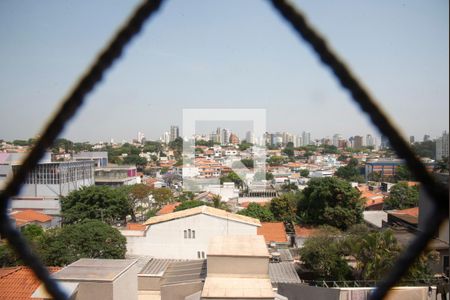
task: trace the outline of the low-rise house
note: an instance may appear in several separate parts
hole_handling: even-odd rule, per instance
[[[173,202],[175,203],[170,203],[163,206],[156,214],[157,215],[163,215],[171,213],[173,213],[177,206],[181,204],[181,202]]]
[[[24,210],[22,211],[14,211],[10,214],[10,218],[14,220],[17,228],[30,224],[35,224],[40,226],[43,228],[50,228],[58,225],[56,219],[51,216],[45,214],[37,211],[31,210]]]
[[[138,234],[128,231],[121,231],[127,239],[127,254],[135,256],[152,256],[158,258],[191,259],[201,259],[205,258],[208,245],[211,238],[220,235],[257,235],[257,228],[261,226],[259,220],[207,206],[200,206],[194,208],[157,216],[151,218],[143,224],[149,226]]]
[[[258,235],[262,235],[264,237],[266,244],[270,245],[274,244],[278,246],[287,246],[289,243],[288,237],[286,233],[286,229],[284,223],[282,222],[262,222],[260,227],[258,227],[257,232]]]
[[[296,225],[294,226],[295,234],[295,242],[298,248],[301,248],[306,240],[307,239],[317,234],[319,230],[318,228],[302,226],[300,225]]]
[[[388,212],[387,217],[387,226],[391,227],[396,226],[404,227],[409,228],[417,228],[419,220],[419,207],[413,207],[415,208],[411,208],[400,210],[393,210]]]

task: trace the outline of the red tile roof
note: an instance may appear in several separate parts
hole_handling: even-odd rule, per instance
[[[175,208],[182,203],[179,202],[177,202],[173,203],[167,204],[160,209],[157,213],[156,215],[162,215],[174,212]]]
[[[392,213],[399,214],[404,214],[416,217],[420,216],[419,215],[419,207],[412,207],[414,208],[410,208],[401,210],[397,210]]]
[[[319,230],[319,229],[311,227],[306,227],[298,225],[295,225],[294,228],[296,236],[301,237],[309,237],[315,235]]]
[[[127,230],[136,230],[141,231],[145,230],[147,226],[142,224],[134,223],[127,223]]]
[[[265,239],[266,242],[277,242],[281,243],[288,242],[287,236],[284,223],[282,222],[261,222],[261,227],[257,227],[257,234],[259,235],[263,235]]]
[[[30,300],[33,293],[40,285],[40,281],[36,278],[34,274],[29,267],[19,266],[20,267],[6,268],[0,268],[0,299],[26,300]],[[58,267],[49,267],[48,269],[51,274],[58,271],[62,268]]]
[[[35,221],[43,223],[51,221],[53,219],[51,216],[32,210],[22,210],[24,211],[19,211],[13,212],[10,216],[16,220],[17,221],[24,221],[31,222]]]

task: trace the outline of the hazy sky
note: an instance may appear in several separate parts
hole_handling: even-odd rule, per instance
[[[269,131],[310,132],[314,138],[340,133],[346,137],[376,132],[365,116],[361,114],[327,69],[323,68],[311,51],[271,8],[268,2],[260,0],[207,1],[193,0],[171,0],[166,2],[159,14],[145,25],[145,29],[127,49],[126,53],[91,95],[83,108],[62,135],[77,141],[119,140],[134,138],[139,130],[152,139],[157,138],[173,124],[182,125],[182,108],[267,108],[267,127]],[[449,2],[445,0],[428,1],[362,0],[310,1],[294,1],[307,14],[308,18],[328,39],[330,43],[362,79],[367,87],[407,135],[415,135],[419,140],[426,134],[437,137],[449,124]],[[138,1],[111,0],[97,1],[31,1],[1,0],[0,6],[0,139],[28,138],[38,133],[59,102],[134,7]]]

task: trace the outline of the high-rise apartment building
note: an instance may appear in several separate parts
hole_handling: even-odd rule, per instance
[[[168,132],[164,132],[160,139],[161,141],[162,142],[166,144],[168,144],[170,141],[170,133]]]
[[[230,136],[229,142],[234,145],[240,144],[239,143],[240,141],[237,135],[233,133],[231,133]]]
[[[353,139],[353,148],[355,149],[359,149],[363,147],[363,136],[354,136]]]
[[[248,131],[246,134],[246,141],[249,143],[255,144],[255,140],[254,133],[252,131]]]
[[[170,128],[170,141],[173,141],[179,137],[179,127],[177,126],[173,126],[173,124]]]
[[[303,131],[302,136],[302,141],[304,146],[312,144],[311,143],[311,136],[310,132],[307,132]]]
[[[374,137],[370,134],[367,134],[366,136],[366,140],[365,145],[368,147],[374,147],[375,145],[375,141]]]
[[[227,145],[229,143],[230,139],[231,132],[228,129],[224,128],[223,130],[222,128],[221,139],[220,143],[223,145]]]
[[[137,134],[137,139],[138,143],[142,143],[141,144],[144,142],[145,136],[142,132],[139,131]]]
[[[442,160],[443,157],[449,157],[449,136],[447,132],[448,131],[444,131],[441,137],[439,137],[436,141],[436,160]]]
[[[342,135],[338,134],[334,134],[333,137],[332,143],[335,147],[339,147],[340,141],[344,139],[343,138]]]
[[[390,147],[389,139],[386,136],[382,135],[381,138],[381,146],[380,144],[381,149],[391,148]]]
[[[409,141],[412,145],[415,141],[415,137],[414,136],[410,136],[409,139]]]
[[[294,141],[294,147],[299,147],[303,146],[303,144],[302,137],[300,136],[295,136]]]

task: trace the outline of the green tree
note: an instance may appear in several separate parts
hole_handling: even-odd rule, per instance
[[[270,209],[276,221],[290,222],[294,222],[296,219],[297,201],[296,194],[292,193],[287,193],[272,199],[270,203]]]
[[[123,187],[127,190],[129,197],[131,218],[133,222],[136,222],[136,215],[139,214],[144,215],[150,206],[149,196],[151,195],[152,189],[148,186],[144,184],[136,184],[131,186]]]
[[[339,231],[331,227],[323,227],[317,235],[309,238],[305,241],[303,246],[300,250],[300,254],[301,260],[307,269],[313,272],[315,279],[320,280],[334,280],[338,281],[351,279],[351,269],[344,258],[344,253],[338,239]]]
[[[240,187],[243,185],[243,181],[242,180],[236,173],[232,171],[225,176],[220,177],[220,183],[222,184],[225,182],[233,182],[237,185],[236,186]]]
[[[327,154],[338,154],[339,152],[339,151],[336,146],[332,145],[324,145],[322,146],[323,148],[322,153]]]
[[[336,159],[339,161],[346,161],[349,157],[348,155],[342,154]]]
[[[207,205],[205,202],[198,200],[190,200],[182,202],[180,205],[179,205],[176,207],[174,211],[180,211],[196,207],[200,206]]]
[[[356,264],[355,271],[357,279],[368,280],[380,280],[392,266],[400,250],[392,231],[388,230],[378,231],[370,231],[367,227],[359,225],[359,228],[350,228],[348,234],[342,242],[342,248],[346,250],[346,254],[354,257],[357,263]]]
[[[433,159],[435,158],[436,148],[436,142],[434,141],[428,140],[430,141],[417,142],[412,145],[412,148],[418,156],[423,157],[431,158]]]
[[[123,160],[123,164],[140,166],[142,167],[146,165],[147,163],[147,159],[138,155],[134,154],[133,154],[126,156]]]
[[[448,174],[449,168],[449,162],[448,157],[442,157],[442,159],[436,162],[436,164],[434,170],[437,172],[447,172]]]
[[[86,219],[93,219],[102,220],[109,224],[114,224],[119,220],[126,220],[126,216],[130,214],[132,211],[128,195],[126,189],[118,188],[114,188],[107,186],[88,186],[72,192],[61,200],[61,212],[64,224],[72,224],[80,222]]]
[[[34,242],[37,243],[40,238],[44,235],[44,231],[42,227],[38,225],[34,224],[29,224],[21,228],[21,232],[24,237],[30,242]]]
[[[65,153],[68,153],[73,150],[73,142],[69,140],[63,138],[59,138],[55,140],[53,144],[52,151],[54,153],[59,153],[59,149],[63,149]]]
[[[360,173],[360,171],[358,165],[358,160],[353,158],[352,158],[346,166],[340,167],[338,169],[335,173],[335,177],[336,176],[349,181],[359,182],[363,182],[364,180],[363,176]]]
[[[44,230],[39,226],[35,224],[28,224],[28,225],[21,227],[20,230],[22,234],[25,238],[33,251],[37,252],[39,244],[41,239],[44,234]],[[18,257],[15,251],[11,248],[9,244],[5,241],[6,242],[0,242],[0,267],[9,267],[13,266],[22,265],[23,263]]]
[[[300,195],[297,210],[297,214],[301,223],[313,225],[329,225],[344,230],[354,224],[362,222],[363,203],[360,192],[352,187],[347,181],[334,177],[328,178],[315,178],[309,181],[307,186]]]
[[[354,257],[356,261],[355,271],[356,279],[369,280],[379,280],[384,277],[387,272],[392,268],[398,256],[402,250],[395,237],[392,230],[372,231],[364,225],[355,225],[348,230],[346,236],[341,243],[344,253]],[[431,272],[427,265],[430,256],[422,255],[412,266],[404,278],[404,280],[413,279],[424,279],[431,277]]]
[[[193,200],[195,196],[193,192],[189,191],[183,191],[177,196],[176,200],[181,202],[189,200]]]
[[[300,175],[303,177],[308,177],[310,172],[309,171],[308,169],[301,169],[300,171]]]
[[[181,156],[181,155],[183,151],[183,140],[180,136],[173,141],[169,142],[168,147],[173,150],[175,154],[175,156]]]
[[[116,259],[120,259],[124,258],[126,251],[126,238],[116,229],[98,220],[86,220],[76,224],[63,226],[62,228],[51,229],[47,231],[42,240],[39,253],[46,265],[55,266],[65,266],[81,258],[93,258]]]
[[[9,245],[7,242],[5,242],[0,244],[0,267],[4,268],[5,267],[10,267],[20,265],[21,263],[14,251]]]
[[[294,183],[286,183],[282,185],[281,186],[281,190],[284,192],[289,192],[298,190],[298,186]]]
[[[73,151],[75,151],[77,153],[83,151],[92,151],[93,147],[89,142],[76,142],[74,143],[73,144]]]
[[[285,161],[285,159],[281,156],[271,156],[267,161],[270,166],[277,166],[282,165]]]
[[[145,152],[156,153],[162,151],[163,148],[162,147],[161,143],[156,141],[146,141],[144,145],[143,150]]]
[[[219,195],[214,195],[212,199],[211,207],[212,205],[212,207],[228,211],[232,211],[231,210],[228,204],[222,201],[221,200],[221,196]]]
[[[256,203],[252,202],[253,203],[249,203],[248,207],[239,211],[238,214],[258,219],[262,222],[270,222],[275,220],[273,214],[270,209],[265,206],[262,206]]]
[[[15,146],[28,146],[29,144],[29,142],[25,140],[13,140],[12,144]]]
[[[395,185],[391,187],[390,192],[388,196],[384,201],[384,209],[404,209],[418,206],[419,197],[419,193],[418,186],[410,186],[405,182],[400,182]]]
[[[158,189],[154,189],[151,193],[155,201],[157,207],[159,208],[168,203],[170,203],[174,201],[174,197],[173,193],[170,189],[166,188],[159,188]]]
[[[401,181],[408,181],[413,180],[413,177],[411,173],[406,165],[400,165],[396,168],[396,172],[395,176],[396,180]]]
[[[242,141],[239,145],[239,149],[240,151],[244,151],[253,146],[253,144],[248,142],[244,140],[245,141]]]
[[[242,159],[241,162],[246,168],[252,169],[254,166],[254,161],[251,159]]]

